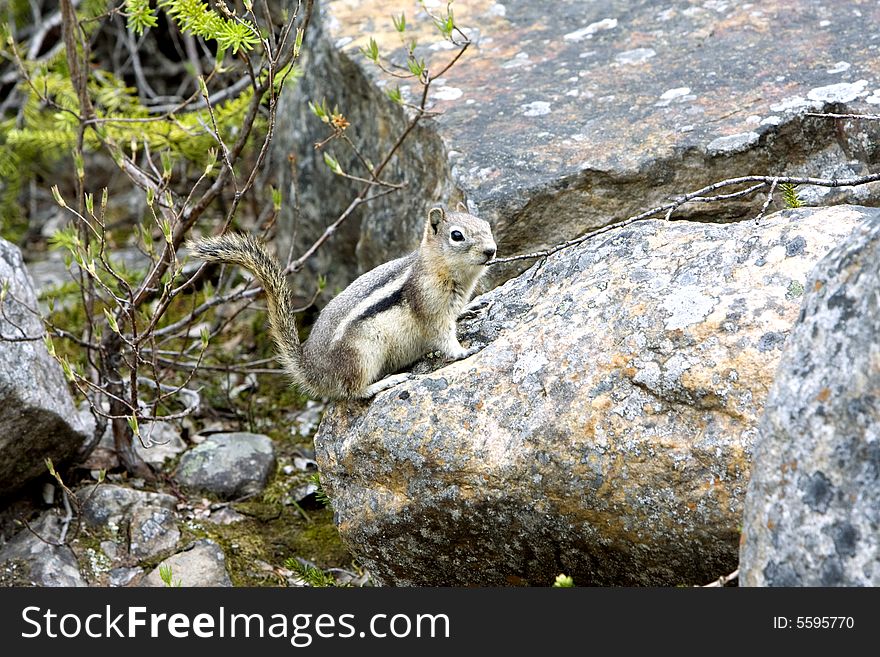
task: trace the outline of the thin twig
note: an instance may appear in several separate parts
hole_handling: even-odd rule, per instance
[[[671,202],[651,209],[630,217],[619,222],[611,223],[596,230],[536,252],[494,259],[487,262],[487,266],[520,260],[534,259],[548,256],[559,251],[582,243],[604,233],[630,225],[638,221],[664,213],[668,221],[672,212],[689,202],[704,202],[737,196],[747,193],[752,193],[775,182],[779,184],[808,185],[833,188],[840,187],[853,187],[880,181],[880,172],[853,178],[827,178],[768,176],[746,176],[728,179],[708,185],[698,190],[682,196]],[[748,183],[759,183],[739,192],[713,197],[705,197],[707,193],[723,188]]]
[[[853,119],[876,120],[880,120],[880,115],[872,114],[859,114],[837,113],[829,113],[807,112],[805,116],[840,119]]]
[[[738,578],[739,574],[739,569],[736,569],[731,573],[725,576],[721,576],[716,580],[706,585],[701,586],[705,588],[714,587],[724,587],[725,585],[733,580]]]
[[[774,178],[773,182],[772,182],[765,201],[759,213],[755,218],[756,225],[765,214],[769,206],[773,199],[773,195],[777,186],[778,178]]]

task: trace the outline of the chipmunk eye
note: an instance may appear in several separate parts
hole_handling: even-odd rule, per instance
[[[453,230],[450,235],[452,240],[455,241],[459,242],[464,240],[464,236],[461,232],[457,230]]]

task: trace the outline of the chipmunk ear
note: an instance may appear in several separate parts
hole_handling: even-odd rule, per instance
[[[456,211],[459,212],[467,213],[468,211],[467,205],[462,201],[459,201],[456,206]]]
[[[431,227],[434,234],[437,234],[439,225],[445,218],[445,210],[441,207],[433,207],[428,212],[428,222]]]

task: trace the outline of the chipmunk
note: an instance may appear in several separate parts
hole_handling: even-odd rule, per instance
[[[263,286],[268,302],[270,329],[282,365],[295,384],[309,396],[339,399],[369,398],[413,376],[409,374],[393,374],[431,351],[439,351],[449,359],[460,359],[475,353],[462,347],[456,336],[456,321],[486,269],[485,264],[495,256],[496,246],[489,223],[470,214],[434,208],[429,210],[420,247],[409,255],[384,263],[357,278],[322,310],[307,340],[300,344],[293,314],[292,294],[279,263],[268,253],[263,243],[248,235],[228,234],[195,241],[187,245],[195,257],[210,262],[238,264],[253,273]]]

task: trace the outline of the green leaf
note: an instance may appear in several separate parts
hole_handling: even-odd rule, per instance
[[[121,334],[120,333],[119,327],[116,319],[112,313],[106,308],[104,308],[103,311],[109,325],[112,331],[117,334]]]
[[[392,19],[395,29],[400,33],[405,32],[406,28],[406,23],[405,14],[401,13],[399,17],[392,15]]]
[[[325,151],[323,154],[323,158],[325,163],[335,174],[339,175],[343,173],[342,169],[337,160]]]
[[[399,85],[393,88],[387,88],[386,93],[390,99],[397,104],[402,104],[403,102],[401,91]]]
[[[419,78],[421,78],[423,74],[426,69],[426,65],[424,59],[418,60],[414,57],[411,57],[407,62],[408,68],[413,75]]]
[[[556,577],[554,582],[552,586],[558,588],[565,588],[574,587],[574,583],[573,578],[565,574],[561,574]]]
[[[150,0],[125,0],[125,13],[127,20],[127,28],[140,37],[146,29],[156,26],[158,22],[157,16],[150,7]]]
[[[780,186],[783,196],[783,198],[787,208],[798,208],[804,206],[798,195],[796,189],[796,185],[788,183],[782,183]]]
[[[361,51],[364,56],[371,61],[378,62],[379,56],[379,50],[378,45],[374,38],[371,37],[368,46],[364,47]]]
[[[304,35],[304,28],[298,28],[295,42],[294,47],[294,58],[298,57],[300,53],[303,41]]]
[[[51,188],[52,195],[57,204],[61,206],[62,208],[66,208],[67,206],[63,198],[57,185],[53,185]]]

